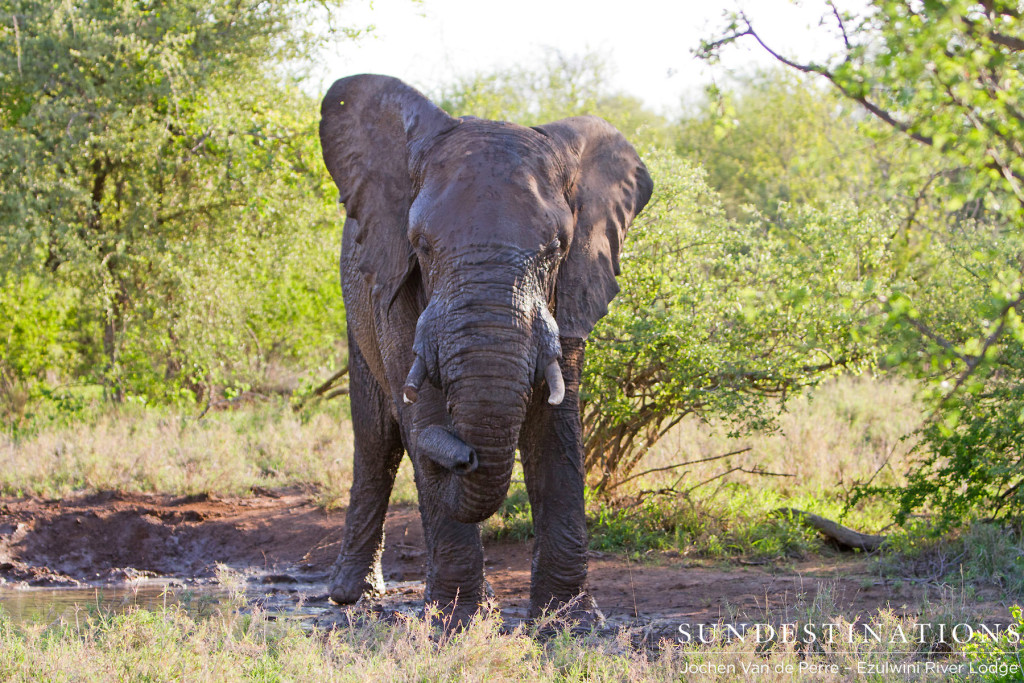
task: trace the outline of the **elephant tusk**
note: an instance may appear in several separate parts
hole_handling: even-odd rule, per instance
[[[549,363],[545,370],[545,377],[549,387],[550,393],[548,403],[552,405],[559,405],[563,400],[565,393],[565,387],[562,373],[557,358]]]
[[[421,356],[417,354],[414,362],[407,377],[406,383],[403,388],[403,401],[407,404],[412,404],[416,402],[418,398],[418,392],[421,385],[426,376],[427,372],[426,364]]]

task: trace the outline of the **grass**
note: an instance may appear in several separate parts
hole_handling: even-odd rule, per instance
[[[905,618],[883,609],[861,624],[851,624],[842,617],[827,589],[809,603],[798,603],[763,623],[774,624],[773,631],[746,632],[742,638],[724,638],[722,626],[699,642],[694,630],[687,641],[681,633],[652,643],[639,628],[607,633],[573,634],[552,614],[532,624],[509,627],[493,612],[484,613],[465,631],[445,633],[430,619],[399,616],[389,622],[370,612],[353,611],[339,627],[309,630],[294,620],[279,620],[249,605],[237,590],[200,618],[173,601],[152,611],[135,608],[121,614],[94,610],[49,624],[15,624],[0,611],[0,676],[9,681],[58,680],[322,681],[406,680],[425,681],[474,680],[589,681],[789,681],[796,680],[839,681],[866,678],[852,673],[867,666],[903,667],[918,674],[899,677],[905,680],[948,680],[946,673],[925,670],[925,661],[962,671],[1000,664],[1009,668],[1020,655],[1021,644],[1003,640],[976,639],[966,646],[932,637],[903,642],[896,634],[917,633],[916,625],[934,617]],[[787,637],[781,628],[783,623],[796,625]],[[826,624],[834,624],[836,636],[830,639]],[[866,679],[894,680],[892,675]],[[953,620],[962,617],[947,609]]]
[[[772,511],[782,507],[802,508],[867,532],[880,533],[892,520],[882,504],[863,503],[847,511],[845,492],[851,482],[872,477],[897,479],[907,465],[906,454],[910,444],[900,439],[922,419],[913,401],[913,385],[893,380],[845,377],[821,386],[815,393],[789,401],[776,433],[730,438],[723,427],[692,420],[680,424],[653,450],[644,466],[651,469],[748,448],[746,452],[726,459],[638,477],[615,502],[588,495],[588,520],[591,549],[640,555],[651,550],[672,550],[698,558],[768,561],[804,557],[827,550],[817,533]],[[256,404],[243,410],[209,413],[201,420],[166,409],[127,406],[74,424],[45,427],[29,434],[0,436],[0,494],[58,498],[81,492],[113,490],[177,494],[248,495],[255,488],[303,487],[325,509],[345,506],[352,477],[352,431],[347,402],[342,399],[296,415],[283,403]],[[951,572],[963,565],[970,579],[1004,586],[1008,595],[1024,596],[1024,568],[1021,564],[1020,536],[982,525],[950,538],[931,538],[922,527],[893,531],[891,552],[883,557],[880,573],[922,575],[942,569],[936,580],[952,580]],[[522,541],[532,536],[532,515],[518,464],[509,495],[497,514],[483,524],[485,538]],[[391,501],[414,504],[417,499],[410,463],[404,459]],[[797,476],[759,476],[736,471],[720,476],[735,466]],[[644,496],[642,492],[662,489],[662,493]]]
[[[747,448],[743,454],[678,470],[651,473],[630,483],[615,502],[589,495],[588,516],[593,550],[639,553],[652,549],[672,549],[696,557],[766,559],[802,557],[824,549],[816,534],[771,511],[781,507],[795,507],[836,519],[863,531],[878,532],[892,521],[886,508],[865,503],[847,512],[844,493],[850,482],[872,476],[894,478],[903,469],[909,444],[900,440],[921,418],[913,402],[913,385],[899,381],[847,377],[825,384],[812,394],[789,401],[775,433],[729,438],[726,427],[689,420],[677,426],[652,450],[644,467],[656,468]],[[58,498],[81,492],[113,490],[178,494],[247,495],[255,488],[304,487],[324,508],[345,507],[352,476],[352,431],[347,402],[342,399],[296,415],[283,403],[256,404],[243,410],[209,413],[200,420],[171,410],[125,406],[70,425],[49,426],[20,436],[0,435],[0,494]],[[499,512],[484,524],[484,537],[523,540],[532,536],[532,517],[518,464],[513,485]],[[404,459],[391,501],[414,504],[417,499],[410,463]],[[753,476],[738,470],[719,476],[733,467],[795,476]],[[642,491],[660,490],[664,493],[643,497]]]
[[[915,576],[937,583],[950,585],[979,583],[997,586],[1007,598],[1019,600],[1024,597],[1024,540],[1021,529],[1013,529],[987,522],[977,522],[951,533],[936,534],[920,519],[916,524],[891,534],[888,552],[878,558],[879,570],[883,576]]]
[[[878,482],[896,480],[912,444],[902,438],[918,426],[923,416],[913,399],[915,387],[911,383],[891,378],[854,377],[844,376],[825,383],[813,391],[787,401],[776,432],[730,437],[730,424],[707,424],[695,418],[686,419],[653,447],[644,464],[649,469],[702,459],[747,448],[745,452],[722,460],[696,464],[685,469],[656,473],[638,480],[637,487],[656,488],[672,484],[682,476],[677,486],[707,496],[721,487],[736,484],[769,490],[782,497],[835,497],[836,492],[856,481],[863,481],[878,471]],[[721,480],[714,477],[733,467],[773,473],[769,475],[754,475],[737,470]]]
[[[386,622],[371,613],[358,613],[341,628],[309,631],[293,620],[265,614],[236,597],[206,608],[201,616],[174,603],[154,611],[82,614],[76,623],[18,624],[0,614],[0,678],[7,680],[107,680],[114,678],[165,680],[664,680],[849,681],[862,664],[916,665],[929,656],[959,667],[974,663],[1009,665],[1020,655],[1017,643],[978,640],[961,648],[932,640],[906,648],[864,638],[831,646],[775,640],[758,644],[718,641],[707,644],[644,643],[642,630],[579,637],[559,630],[553,620],[512,628],[490,612],[465,632],[446,636],[419,618]],[[910,445],[899,438],[921,420],[912,400],[913,386],[893,381],[845,378],[821,387],[814,396],[790,401],[776,433],[731,439],[723,426],[683,422],[651,453],[645,467],[653,468],[745,448],[751,450],[728,459],[640,477],[614,501],[588,496],[591,548],[639,556],[652,549],[673,550],[696,558],[777,560],[827,552],[818,535],[772,511],[780,507],[797,507],[842,521],[863,531],[880,532],[892,521],[884,507],[865,503],[846,513],[845,490],[851,482],[873,476],[898,481]],[[337,402],[297,416],[280,403],[206,415],[202,420],[165,410],[128,408],[73,425],[42,428],[33,434],[0,437],[0,494],[56,497],[107,489],[181,494],[247,495],[256,487],[304,486],[324,507],[344,506],[351,481],[351,427],[346,403]],[[1024,595],[1021,534],[981,523],[952,536],[933,537],[923,523],[891,533],[891,548],[877,561],[880,574],[924,576],[941,584],[937,598],[914,619],[882,610],[865,622],[885,636],[926,621],[950,625],[970,621],[974,582],[1002,585],[1007,596]],[[532,535],[532,517],[519,468],[500,512],[484,524],[485,537],[524,540]],[[808,603],[800,601],[769,616],[770,620],[812,625],[828,622],[849,626],[826,589]],[[393,501],[415,502],[416,493],[407,459],[401,468]],[[922,670],[903,679],[948,681],[949,675]],[[796,476],[758,476],[737,471],[718,476],[736,466]],[[643,494],[674,486],[675,492]]]
[[[180,494],[248,495],[254,488],[305,487],[325,507],[345,506],[352,475],[352,431],[347,402],[339,401],[305,414],[295,415],[285,403],[259,404],[244,410],[209,413],[201,419],[167,409],[126,406],[100,414],[92,420],[46,428],[17,438],[9,434],[0,436],[0,495],[33,495],[57,498],[80,492],[111,490]],[[398,502],[416,501],[411,469],[406,462],[399,475],[393,499]]]

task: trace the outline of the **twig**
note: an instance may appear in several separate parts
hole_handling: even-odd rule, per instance
[[[751,447],[747,447],[727,453],[708,457],[667,466],[654,468],[632,475],[622,480],[607,488],[606,490],[610,491],[630,481],[652,473],[671,470],[691,465],[713,461],[744,453],[751,450]]]
[[[726,476],[731,473],[741,469],[737,466],[731,468],[697,484],[687,489],[683,495],[687,495],[696,489],[707,484]]]
[[[828,80],[845,96],[859,103],[873,115],[889,125],[897,129],[918,141],[929,146],[933,146],[934,142],[932,138],[912,130],[912,124],[898,120],[889,112],[867,99],[865,95],[854,93],[836,78],[835,74],[823,67],[812,64],[802,64],[787,58],[767,45],[755,30],[744,13],[739,16],[746,26],[745,30],[706,45],[704,52],[710,52],[720,46],[737,40],[745,36],[750,36],[772,57],[779,62],[802,73],[815,74],[822,76]]]
[[[347,394],[348,388],[339,388],[331,391],[333,385],[348,373],[349,366],[345,365],[314,389],[311,393],[296,404],[293,408],[293,412],[298,412],[309,403],[322,397],[325,400],[329,400],[337,396]]]
[[[844,43],[848,53],[852,50],[851,44],[843,21],[842,17],[835,4],[832,0],[829,0],[828,4],[831,9],[836,19],[841,32]]]
[[[207,373],[206,380],[206,400],[205,405],[199,414],[195,417],[195,423],[201,421],[211,409],[213,401],[214,389],[210,376]]]
[[[13,26],[15,37],[16,50],[17,64],[17,68],[19,76],[23,76],[22,67],[22,57],[21,40],[18,21],[16,14],[12,14]]]
[[[771,472],[759,469],[750,470],[740,467],[736,470],[749,474],[765,476],[788,477],[794,477],[798,475],[789,473],[781,473]]]
[[[327,401],[340,396],[349,394],[349,387],[341,387],[325,395],[323,400]]]

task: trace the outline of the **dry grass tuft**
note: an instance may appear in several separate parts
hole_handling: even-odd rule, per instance
[[[352,475],[352,426],[344,403],[298,416],[282,405],[261,405],[243,411],[210,413],[201,420],[169,411],[126,409],[106,413],[93,422],[50,428],[21,439],[0,436],[0,492],[4,495],[36,495],[59,498],[75,492],[110,490],[189,494],[246,495],[255,487],[306,486],[325,507],[345,504]],[[394,499],[403,503],[415,499],[415,488],[407,465],[400,474]]]
[[[777,432],[730,438],[728,424],[707,424],[693,418],[684,421],[653,448],[645,465],[650,468],[709,457],[747,448],[746,452],[722,461],[709,462],[689,467],[682,486],[693,485],[711,478],[732,466],[796,475],[792,477],[772,478],[736,472],[728,476],[728,481],[770,486],[782,495],[790,495],[794,492],[831,491],[838,485],[866,479],[881,467],[880,478],[896,476],[912,444],[901,438],[918,427],[923,416],[914,400],[914,385],[900,379],[844,376],[825,383],[812,392],[787,401]],[[681,471],[650,477],[648,485],[671,483]]]

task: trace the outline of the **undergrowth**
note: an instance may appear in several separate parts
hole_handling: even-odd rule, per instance
[[[996,639],[976,638],[962,645],[945,638],[905,644],[891,635],[917,632],[916,625],[935,616],[901,617],[886,609],[865,617],[862,625],[844,620],[827,586],[810,601],[802,600],[769,616],[764,623],[792,623],[800,637],[786,637],[781,629],[731,637],[720,623],[707,636],[684,638],[679,632],[653,641],[640,628],[574,633],[557,613],[520,625],[505,624],[495,611],[486,610],[464,631],[443,632],[436,611],[428,608],[426,618],[354,610],[328,629],[270,615],[247,603],[243,593],[228,580],[229,595],[198,616],[173,599],[151,611],[133,607],[122,613],[94,609],[49,623],[14,623],[0,607],[0,677],[12,681],[44,680],[357,681],[373,680],[416,681],[490,680],[586,681],[790,681],[794,680],[843,681],[862,666],[917,668],[917,675],[887,676],[883,680],[946,680],[949,675],[923,669],[926,660],[958,671],[1003,665],[1008,670],[1020,658],[1020,645],[1005,636]],[[835,633],[853,635],[830,639],[823,625],[835,624]],[[1013,611],[1019,627],[1024,629],[1019,610]]]
[[[919,519],[889,535],[886,553],[879,555],[878,566],[880,573],[886,576],[913,576],[935,583],[952,585],[981,583],[998,586],[1007,598],[1018,600],[1024,598],[1024,538],[1021,527],[991,522],[975,522],[955,531],[939,530],[929,525],[926,520]]]

